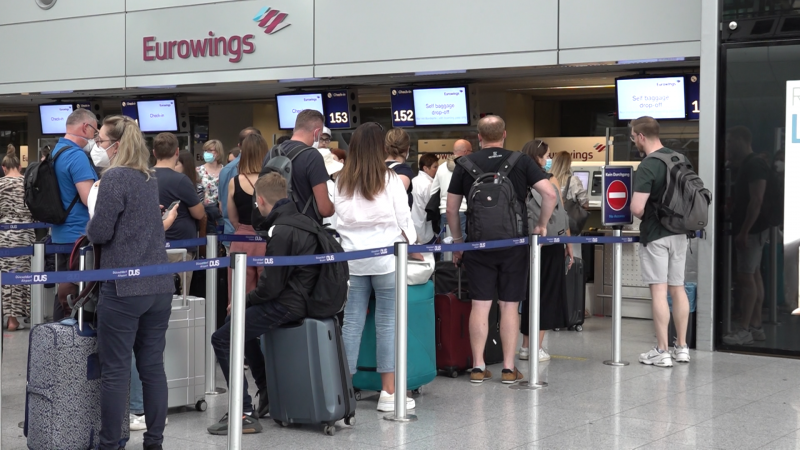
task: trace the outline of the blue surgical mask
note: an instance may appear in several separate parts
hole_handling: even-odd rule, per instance
[[[547,173],[548,172],[551,170],[552,166],[552,159],[547,159],[545,164],[544,169]]]
[[[208,152],[204,152],[203,156],[204,160],[206,163],[210,163],[214,161],[215,159],[214,155],[212,153]]]

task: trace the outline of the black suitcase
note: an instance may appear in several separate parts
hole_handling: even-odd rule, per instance
[[[567,272],[566,279],[566,294],[565,305],[566,323],[569,330],[582,331],[582,327],[585,317],[585,289],[586,285],[584,273],[584,265],[583,260],[575,257],[572,268]]]

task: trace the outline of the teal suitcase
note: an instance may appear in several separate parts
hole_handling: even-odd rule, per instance
[[[434,380],[437,374],[436,363],[435,336],[434,286],[432,281],[428,281],[425,285],[408,286],[408,349],[407,386],[409,390],[416,390]],[[376,341],[374,313],[375,309],[374,298],[369,303],[369,311],[362,336],[357,367],[357,372],[353,377],[353,388],[364,391],[381,391],[382,387],[380,375],[376,370]],[[357,393],[356,398],[361,398]]]

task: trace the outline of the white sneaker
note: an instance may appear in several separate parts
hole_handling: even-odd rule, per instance
[[[519,353],[519,359],[522,360],[528,360],[530,355],[530,350],[529,348],[521,347]]]
[[[147,429],[144,415],[138,416],[130,413],[130,431],[146,431]],[[169,424],[168,423],[168,418],[165,418],[165,425]]]
[[[754,341],[752,333],[748,330],[742,329],[735,333],[732,333],[723,337],[723,343],[730,345],[744,345],[753,344]]]
[[[551,358],[547,351],[540,347],[539,352],[539,361],[542,362],[549,361]]]
[[[671,352],[670,352],[673,359],[677,362],[685,363],[689,363],[691,358],[690,359],[689,349],[688,345],[678,346],[676,342]]]
[[[672,367],[673,365],[672,357],[669,352],[665,351],[661,352],[655,347],[648,352],[640,354],[639,361],[644,364],[649,365],[653,365],[659,367]]]
[[[381,391],[378,403],[377,410],[383,412],[394,412],[395,408],[395,398],[394,394],[389,394],[385,391]],[[409,411],[415,409],[415,401],[412,397],[407,397],[407,402],[406,407]]]

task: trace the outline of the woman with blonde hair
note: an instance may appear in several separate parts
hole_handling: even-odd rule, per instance
[[[415,242],[417,238],[415,229],[407,203],[406,189],[400,178],[384,164],[388,149],[384,147],[384,130],[379,124],[372,122],[360,125],[354,133],[350,145],[349,154],[342,169],[337,176],[334,203],[338,219],[337,230],[342,240],[342,246],[345,251],[355,251],[390,246],[399,241]],[[375,312],[377,372],[381,375],[382,389],[377,407],[378,411],[394,411],[394,377],[395,289],[395,264],[392,256],[384,256],[370,259],[349,261],[350,287],[344,314],[342,333],[351,376],[356,373],[362,334],[364,329],[370,297],[374,289],[376,301]],[[407,398],[407,408],[412,409],[416,406],[413,398]]]
[[[144,435],[144,449],[161,449],[167,412],[168,389],[164,367],[165,336],[170,316],[174,287],[172,274],[143,278],[135,277],[102,283],[97,311],[97,344],[101,370],[102,414],[99,449],[117,449],[120,445],[123,421],[127,421],[128,395],[131,370],[131,353],[134,353],[144,392],[144,408],[148,430]],[[105,118],[95,143],[111,162],[99,186],[93,215],[87,226],[87,235],[92,243],[100,247],[100,269],[115,269],[163,264],[167,263],[164,231],[159,203],[158,182],[148,164],[149,154],[142,133],[134,120],[125,116],[112,116]]]
[[[572,158],[569,152],[563,151],[556,154],[553,158],[551,172],[557,180],[561,188],[564,201],[574,200],[585,209],[588,209],[588,192],[578,177],[573,175],[571,168]]]
[[[410,138],[406,131],[402,129],[397,128],[387,131],[385,139],[385,145],[387,156],[385,163],[388,168],[393,170],[399,177],[402,182],[407,193],[409,208],[413,206],[412,186],[411,181],[414,177],[413,170],[405,163],[408,158],[410,150]]]
[[[23,177],[20,171],[20,163],[13,145],[9,143],[7,153],[1,163],[4,176],[0,178],[0,223],[8,224],[13,223],[29,223],[33,221],[30,212],[24,203],[24,184]],[[26,285],[17,286],[2,286],[3,323],[9,331],[13,331],[24,328],[21,322],[22,318],[30,317],[30,286]],[[14,230],[0,231],[0,240],[6,248],[25,247],[32,245],[35,235],[33,230]],[[17,256],[13,257],[0,258],[0,272],[31,272],[31,256]]]

